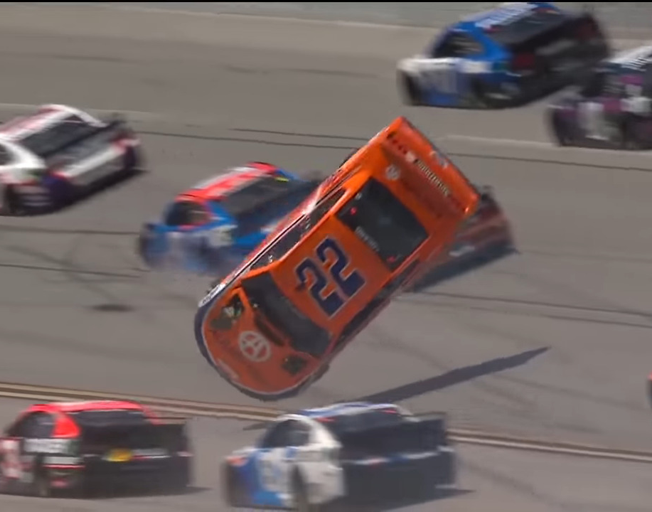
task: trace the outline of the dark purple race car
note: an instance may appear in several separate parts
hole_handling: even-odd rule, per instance
[[[652,44],[623,52],[610,59],[603,61],[585,83],[565,93],[549,106],[546,120],[557,143],[562,146],[574,146],[617,149],[652,149]]]

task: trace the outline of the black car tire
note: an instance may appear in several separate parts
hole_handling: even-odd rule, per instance
[[[299,473],[295,471],[292,481],[292,488],[293,508],[298,512],[319,512],[319,506],[311,505],[308,496],[307,487]]]
[[[186,469],[182,469],[174,472],[169,475],[165,482],[166,484],[166,490],[175,493],[181,493],[186,490],[190,483],[191,479],[190,472]]]
[[[549,121],[549,129],[555,142],[561,147],[566,147],[571,145],[572,140],[565,128],[565,124],[559,117],[556,111],[553,110],[548,113]]]
[[[622,149],[637,150],[645,149],[645,143],[639,135],[639,123],[645,122],[643,118],[631,115],[628,115],[623,121],[621,125],[621,136],[620,145]]]
[[[475,78],[471,83],[470,89],[474,98],[474,102],[479,108],[494,109],[501,109],[510,106],[510,101],[513,100],[506,99],[502,100],[497,98],[493,98],[488,94],[486,85],[481,79]]]
[[[398,86],[405,104],[413,106],[419,106],[423,105],[423,102],[421,90],[415,79],[403,72],[399,72],[398,77]]]
[[[47,470],[41,467],[37,466],[34,474],[34,478],[31,487],[31,492],[35,497],[44,498],[48,498],[52,496],[52,489],[50,479]]]
[[[222,470],[222,492],[224,501],[229,507],[234,508],[242,507],[246,506],[246,499],[245,490],[240,479],[228,464],[224,464]]]
[[[12,187],[7,187],[5,190],[2,205],[2,214],[10,216],[18,216],[23,213],[23,209],[18,196],[15,191]]]

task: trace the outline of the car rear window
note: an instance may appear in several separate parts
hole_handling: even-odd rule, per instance
[[[49,126],[44,129],[26,137],[20,141],[21,145],[36,155],[43,157],[56,151],[70,144],[74,141],[92,134],[97,131],[97,128],[90,125],[77,116],[71,116],[62,122]]]

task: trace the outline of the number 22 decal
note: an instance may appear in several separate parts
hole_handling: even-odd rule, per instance
[[[329,317],[334,315],[342,306],[364,286],[365,281],[361,274],[355,269],[351,270],[347,276],[342,275],[349,263],[349,258],[336,241],[331,238],[326,238],[317,246],[315,253],[321,264],[316,263],[313,258],[306,258],[297,266],[295,272],[302,286],[306,286],[308,279],[308,275],[312,276],[313,283],[309,289],[310,294],[320,307]],[[338,289],[326,295],[322,294],[329,283],[323,271],[325,264],[332,261],[331,257],[335,258],[328,271]]]

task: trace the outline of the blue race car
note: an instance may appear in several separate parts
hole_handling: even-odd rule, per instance
[[[429,106],[467,108],[498,108],[521,105],[542,97],[573,83],[588,73],[593,66],[611,54],[610,47],[596,19],[588,12],[572,13],[545,2],[514,2],[503,4],[496,9],[469,17],[448,28],[421,54],[400,61],[398,65],[398,86],[407,104]]]
[[[375,404],[364,402],[349,402],[278,416],[254,445],[234,451],[224,461],[222,476],[223,497],[230,508],[246,507],[288,509],[303,511],[340,510],[339,505],[347,505],[346,510],[361,510],[350,506],[375,503],[386,505],[389,499],[400,498],[403,502],[435,497],[435,489],[456,485],[456,454],[447,437],[446,415],[439,413],[417,416],[395,404]]]
[[[321,182],[317,179],[303,179],[270,164],[254,162],[241,167],[230,168],[224,173],[198,184],[181,194],[166,208],[160,221],[146,223],[142,228],[138,241],[138,253],[148,266],[155,269],[181,270],[198,274],[207,274],[219,278],[229,273],[254,248],[261,243],[270,231],[291,211],[310,195]]]

